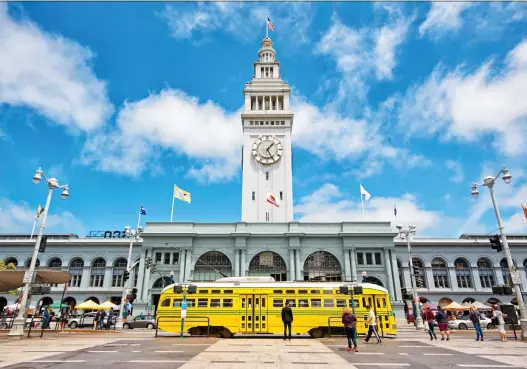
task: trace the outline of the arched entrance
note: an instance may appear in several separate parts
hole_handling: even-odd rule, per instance
[[[305,281],[342,281],[342,270],[339,262],[334,255],[326,251],[316,251],[308,256],[303,267]]]
[[[369,283],[381,286],[382,287],[384,287],[383,283],[377,278],[375,277],[369,276],[364,279],[364,283]]]
[[[93,300],[92,301],[98,304],[100,304],[100,300],[97,297],[93,296],[88,298],[85,300],[85,302],[89,300]]]
[[[4,307],[8,305],[7,299],[5,298],[6,297],[0,296],[0,314],[1,316],[4,309]]]
[[[52,298],[48,296],[45,296],[41,298],[37,306],[37,307],[39,310],[39,311],[43,309],[43,307],[48,306],[54,303]]]
[[[285,262],[283,258],[278,254],[274,252],[270,251],[263,251],[253,257],[249,265],[248,276],[269,276],[273,277],[277,281],[287,281],[287,267]]]
[[[502,302],[499,299],[492,297],[487,300],[486,304],[491,305],[499,304]]]
[[[68,296],[63,300],[63,304],[69,305],[71,308],[73,310],[77,304],[76,299],[70,296]]]
[[[445,297],[439,300],[438,305],[443,308],[448,305],[452,303],[454,301],[449,298]]]
[[[476,301],[475,299],[471,297],[469,297],[465,298],[462,302],[464,305],[464,303],[468,303],[470,304]]]
[[[197,281],[214,281],[223,277],[222,274],[228,277],[232,277],[232,265],[230,260],[224,253],[217,251],[209,251],[200,256],[195,265],[194,268],[192,280]]]

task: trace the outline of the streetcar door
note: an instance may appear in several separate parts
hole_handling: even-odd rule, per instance
[[[253,321],[253,332],[258,333],[267,333],[268,329],[267,314],[267,304],[268,302],[267,295],[254,295],[254,307],[253,312],[254,310]]]
[[[248,333],[252,332],[252,295],[240,295],[240,333]]]

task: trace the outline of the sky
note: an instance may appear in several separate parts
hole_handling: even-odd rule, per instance
[[[143,2],[81,3],[46,2],[0,3],[0,158],[0,233],[30,233],[37,205],[46,203],[46,184],[33,185],[31,178],[40,165],[47,176],[69,185],[70,197],[63,201],[55,190],[45,231],[75,233],[82,237],[91,231],[122,230],[127,224],[135,228],[140,204],[148,211],[143,221],[169,221],[174,183],[192,193],[192,203],[175,202],[174,222],[235,222],[241,219],[241,119],[244,86],[253,76],[252,68],[265,33],[267,14],[276,28],[270,33],[284,79],[292,88],[291,110],[295,113],[293,129],[293,190],[295,221],[308,222],[383,220],[417,227],[417,237],[458,237],[463,233],[493,233],[498,229],[488,190],[482,186],[478,200],[471,198],[471,185],[507,167],[514,178],[509,186],[499,179],[494,189],[508,233],[527,233],[527,222],[519,204],[527,204],[526,140],[527,129],[527,3],[439,3],[326,3]],[[362,216],[360,184],[371,194]]]

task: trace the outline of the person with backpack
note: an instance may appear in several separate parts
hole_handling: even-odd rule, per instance
[[[347,338],[348,344],[347,351],[351,351],[358,352],[358,348],[356,336],[357,336],[356,331],[357,318],[348,307],[344,309],[342,317],[342,322],[344,325],[345,333]],[[353,342],[353,348],[351,347]]]
[[[448,320],[449,318],[447,312],[444,310],[439,306],[438,305],[437,310],[438,310],[435,316],[435,320],[437,321],[440,332],[442,337],[441,341],[445,340],[445,333],[446,335],[446,340],[449,341],[450,337],[450,333],[448,325]]]

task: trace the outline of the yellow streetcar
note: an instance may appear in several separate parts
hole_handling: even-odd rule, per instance
[[[181,332],[182,303],[186,308],[183,313],[184,321],[184,331],[194,335],[214,334],[229,338],[236,334],[283,334],[283,324],[281,318],[281,310],[289,301],[294,317],[292,328],[292,334],[308,334],[312,337],[317,338],[342,330],[341,316],[344,307],[354,308],[358,321],[358,334],[367,333],[367,313],[366,306],[370,306],[378,317],[378,329],[380,334],[396,335],[395,317],[392,311],[389,295],[386,289],[374,284],[363,283],[355,285],[362,287],[362,293],[353,295],[354,304],[350,295],[345,294],[347,288],[341,288],[346,284],[335,282],[275,282],[272,277],[233,277],[220,279],[214,282],[201,282],[186,284],[174,284],[165,288],[160,297],[156,315],[159,329],[164,331],[177,333]]]

